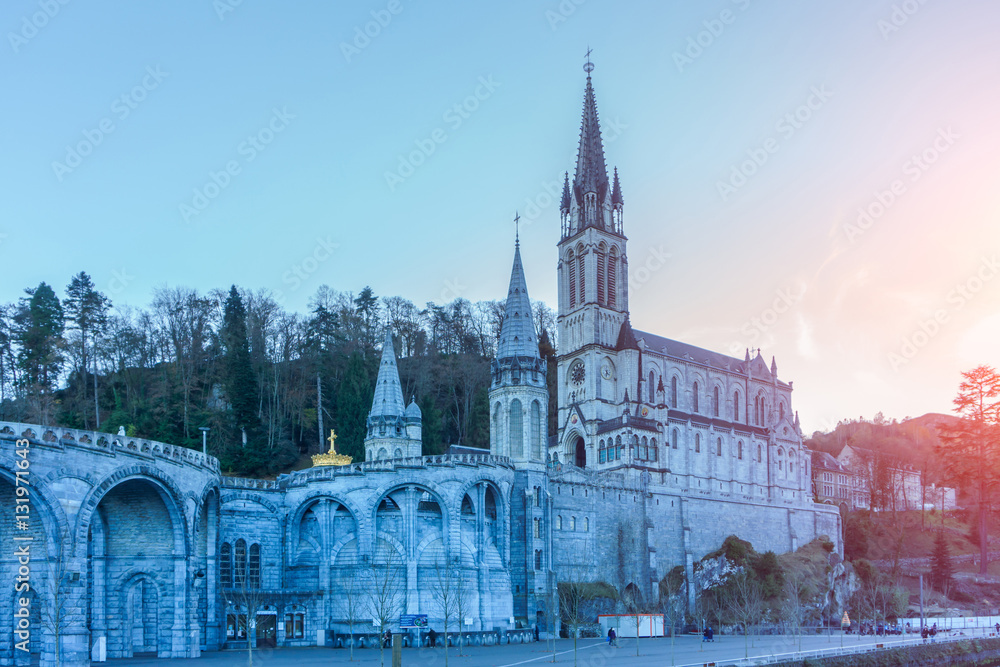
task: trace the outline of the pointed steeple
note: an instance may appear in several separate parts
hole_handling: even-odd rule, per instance
[[[638,351],[639,347],[628,317],[624,321],[621,326],[616,345],[616,350],[621,351],[630,349]]]
[[[777,376],[777,371],[776,360],[774,356],[772,356],[772,361],[770,369],[772,376]]]
[[[751,360],[749,350],[749,348],[746,348],[746,350],[745,363],[749,363]]]
[[[518,244],[516,244],[513,264],[497,353],[497,359],[520,357],[539,358],[538,344],[532,316],[532,309],[527,290],[523,267]]]
[[[561,199],[560,210],[563,216],[568,215],[571,207],[571,196],[568,176],[568,172],[565,172],[564,186]]]
[[[623,205],[623,198],[617,168],[615,167],[614,172],[612,190],[612,206],[615,210],[619,210]]]
[[[393,345],[392,332],[387,328],[377,380],[369,419],[380,417],[402,417],[405,411],[405,407]]]
[[[589,69],[588,69],[577,162],[573,188],[577,204],[585,209],[586,216],[581,222],[580,228],[591,226],[603,227],[602,210],[608,191],[608,178],[595,96]],[[596,201],[590,206],[586,205],[585,196],[589,194],[594,194]]]

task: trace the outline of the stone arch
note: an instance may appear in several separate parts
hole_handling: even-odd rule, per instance
[[[171,629],[174,614],[161,581],[151,572],[134,569],[121,577],[116,597],[118,602],[116,615],[119,623],[121,646],[114,652],[122,657],[132,657],[138,655],[155,653],[157,657],[169,657],[171,649],[162,647],[169,647]]]
[[[393,536],[389,533],[380,532],[378,518],[379,509],[383,501],[388,499],[395,504],[396,500],[391,497],[397,492],[412,488],[419,493],[428,493],[437,504],[441,515],[441,530],[447,537],[453,520],[451,512],[458,510],[445,502],[446,494],[442,492],[437,485],[425,482],[417,483],[396,483],[380,488],[373,496],[375,499],[369,511],[369,517],[371,529],[370,533],[371,537],[370,544],[373,551],[377,548],[379,538],[385,536]],[[402,549],[403,543],[398,538],[394,538]],[[405,549],[399,553],[405,557]],[[400,506],[400,512],[404,512],[404,508]]]

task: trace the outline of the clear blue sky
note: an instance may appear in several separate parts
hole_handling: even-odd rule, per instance
[[[997,132],[1000,4],[984,0],[810,3],[745,1],[679,2],[294,2],[58,3],[12,0],[0,6],[2,83],[0,248],[5,258],[0,300],[9,302],[43,279],[61,291],[73,273],[86,269],[117,304],[145,305],[159,284],[280,290],[286,307],[302,311],[319,286],[405,296],[416,302],[502,298],[509,273],[514,209],[522,212],[522,250],[531,294],[554,305],[558,214],[545,189],[574,164],[584,81],[583,53],[590,45],[608,162],[621,171],[633,282],[632,315],[637,327],[740,356],[748,345],[777,356],[781,376],[796,381],[796,402],[808,430],[881,409],[895,417],[948,410],[961,371],[979,363],[1000,364],[1000,280],[992,280],[990,258],[999,250]],[[400,182],[386,182],[405,156],[431,141],[435,151]],[[858,227],[858,208],[872,208],[896,180],[898,192],[882,215]],[[732,170],[755,156],[760,164],[744,182]],[[794,303],[779,314],[767,311],[784,292]],[[955,289],[979,278],[979,290],[959,298]],[[452,110],[479,92],[469,113]]]

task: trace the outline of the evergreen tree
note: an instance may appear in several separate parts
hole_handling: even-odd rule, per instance
[[[547,436],[555,436],[558,429],[558,385],[557,380],[558,374],[556,349],[552,343],[547,329],[543,328],[539,337],[539,354],[546,364],[546,379],[549,409],[547,422]],[[547,440],[542,449],[547,451]]]
[[[364,460],[364,449],[363,445],[366,434],[366,422],[373,398],[372,381],[363,357],[358,351],[351,352],[346,369],[337,390],[337,396],[335,412],[338,437],[337,444],[339,452],[353,457],[356,463]]]
[[[219,333],[224,350],[223,363],[223,382],[231,410],[233,425],[237,429],[246,428],[249,448],[256,449],[259,444],[250,440],[256,441],[256,426],[258,422],[256,411],[257,395],[255,378],[251,362],[246,321],[246,311],[242,298],[234,284],[224,305],[223,323]]]
[[[42,423],[49,423],[51,416],[51,398],[64,361],[63,348],[64,315],[60,301],[50,286],[43,282],[33,289],[28,287],[25,291],[28,296],[21,299],[15,319],[17,341],[19,345],[18,364],[23,373],[19,379],[29,401],[32,417]]]
[[[954,569],[948,545],[943,530],[938,532],[935,542],[932,557],[931,583],[934,588],[942,592],[946,592],[951,583]]]
[[[107,313],[110,306],[110,300],[97,289],[89,275],[82,271],[72,278],[66,290],[67,297],[63,303],[66,321],[70,328],[80,331],[80,365],[78,369],[82,399],[86,400],[87,390],[87,343],[90,338],[92,354],[101,328],[107,324]],[[96,354],[94,354],[94,370],[95,406],[97,406],[97,379]],[[100,427],[100,411],[95,407],[96,427]]]
[[[442,413],[436,406],[433,395],[425,394],[418,403],[422,414],[422,454],[428,456],[442,454],[444,450],[444,445],[441,439],[442,431]]]

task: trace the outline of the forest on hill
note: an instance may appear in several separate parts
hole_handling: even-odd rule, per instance
[[[489,447],[488,394],[491,361],[495,353],[503,312],[501,301],[428,303],[422,308],[399,296],[378,297],[368,286],[356,294],[321,286],[310,301],[308,315],[286,311],[269,292],[232,288],[203,294],[186,287],[157,287],[147,308],[114,305],[83,271],[72,278],[62,297],[44,281],[15,303],[0,305],[0,419],[115,432],[122,426],[128,434],[201,449],[201,427],[209,427],[208,446],[227,472],[266,474],[287,468],[304,455],[318,453],[330,428],[338,431],[337,450],[363,461],[362,444],[386,327],[393,333],[405,400],[416,399],[423,413],[423,453],[439,453],[452,444]],[[542,302],[534,307],[542,352],[554,367],[553,314]]]

